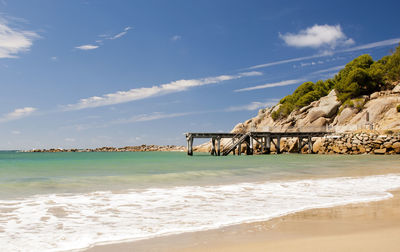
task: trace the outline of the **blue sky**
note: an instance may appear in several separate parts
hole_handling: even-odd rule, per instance
[[[303,81],[314,81],[331,77],[345,64],[353,58],[366,53],[377,59],[390,53],[400,41],[398,16],[399,2],[395,1],[302,1],[130,1],[68,1],[40,0],[36,1],[0,0],[0,149],[59,148],[139,145],[144,144],[185,144],[184,131],[230,131],[234,125],[256,115],[258,109],[275,104],[282,97],[292,92]]]

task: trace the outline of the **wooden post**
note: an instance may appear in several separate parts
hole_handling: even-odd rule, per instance
[[[238,144],[238,156],[242,155],[241,154],[241,144],[242,143]]]
[[[277,151],[277,154],[280,154],[281,153],[280,148],[280,136],[278,136],[277,139],[277,143],[276,147]]]
[[[212,141],[211,151],[211,155],[216,155],[215,144],[215,138],[212,138],[212,139],[211,143]]]
[[[301,153],[301,150],[303,146],[302,139],[302,137],[298,137],[298,153]]]
[[[265,150],[267,154],[270,154],[271,142],[271,137],[269,136],[267,137],[266,138],[266,150]]]
[[[221,146],[220,143],[221,138],[219,136],[217,139],[217,156],[220,156],[221,147],[220,149]]]
[[[187,139],[187,154],[191,156],[193,155],[193,138],[190,134]]]
[[[308,153],[311,154],[313,153],[313,148],[312,150],[313,146],[312,141],[312,137],[310,136],[308,136]]]
[[[246,137],[246,155],[251,155],[250,152],[251,152],[250,147],[250,137],[248,137],[250,136]]]
[[[249,155],[253,155],[254,150],[253,145],[253,137],[251,136],[249,136],[249,151],[250,149]]]

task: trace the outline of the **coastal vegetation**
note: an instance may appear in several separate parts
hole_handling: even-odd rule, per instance
[[[391,88],[393,82],[400,80],[400,44],[391,55],[385,56],[375,62],[370,55],[366,54],[360,56],[354,59],[350,62],[331,79],[324,80],[320,80],[315,83],[310,81],[302,83],[291,95],[281,98],[279,108],[271,114],[273,120],[285,118],[294,110],[304,107],[326,95],[335,88],[339,101],[347,107],[355,107],[360,110],[363,105],[362,99],[358,99],[354,102],[352,99],[365,95],[369,95],[374,92],[384,90]]]

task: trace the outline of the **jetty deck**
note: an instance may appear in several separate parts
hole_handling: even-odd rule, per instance
[[[261,149],[261,153],[266,154],[271,153],[271,144],[275,145],[276,153],[281,153],[280,144],[281,138],[297,138],[300,149],[308,143],[308,149],[311,154],[313,142],[311,138],[324,136],[329,133],[325,131],[317,131],[303,132],[299,131],[291,132],[265,132],[253,131],[255,132],[233,133],[185,133],[187,142],[187,154],[191,156],[193,155],[193,143],[195,138],[211,139],[211,155],[221,156],[221,155],[225,156],[231,153],[241,155],[242,147],[243,143],[246,147],[246,154],[251,156],[254,152],[254,142],[260,143]],[[221,139],[228,139],[229,144],[221,145]]]

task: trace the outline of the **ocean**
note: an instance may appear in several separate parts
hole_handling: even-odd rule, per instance
[[[216,157],[197,153],[192,158],[181,152],[149,152],[65,153],[26,153],[11,151],[1,151],[0,157],[0,251],[71,251],[84,249],[94,245],[145,239],[173,234],[211,229],[243,223],[266,220],[302,210],[381,200],[392,197],[389,191],[400,187],[400,156],[348,155],[306,155],[294,154]]]

